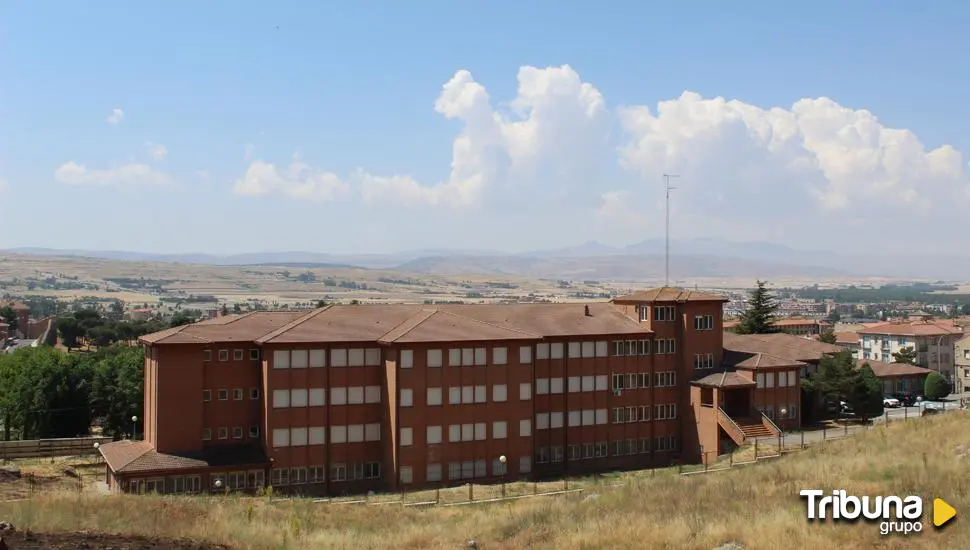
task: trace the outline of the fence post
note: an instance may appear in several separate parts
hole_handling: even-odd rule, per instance
[[[779,433],[778,438],[778,453],[780,456],[783,452],[783,437],[782,433]]]
[[[702,460],[704,464],[704,470],[706,474],[708,471],[708,463],[707,456],[708,452],[706,451],[705,451],[702,456]]]
[[[890,421],[889,412],[890,411],[886,410],[884,411],[885,419],[885,424],[888,425]]]
[[[569,489],[568,481],[568,477],[564,477],[563,482],[564,480],[564,491],[568,491]]]
[[[827,425],[823,423],[823,441],[827,439]]]
[[[539,481],[535,480],[533,482],[533,494],[536,495],[538,494],[538,482]]]
[[[439,504],[440,502],[440,487],[436,487],[435,492],[435,504]]]
[[[804,430],[800,432],[800,448],[803,449],[805,448],[805,444],[804,437],[805,435]]]
[[[734,450],[732,450],[729,454],[729,467],[733,467],[733,460]]]
[[[471,502],[474,500],[473,497],[473,490],[474,486],[471,482],[468,485],[468,494],[469,502]]]
[[[758,439],[755,439],[754,450],[754,456],[756,462],[758,458],[758,443],[759,445]]]
[[[847,436],[848,434],[848,423],[847,419],[845,419],[843,420],[844,432],[844,436]]]

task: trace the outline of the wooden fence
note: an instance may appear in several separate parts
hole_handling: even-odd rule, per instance
[[[96,436],[91,437],[69,438],[30,440],[0,441],[0,459],[13,459],[47,457],[92,455],[98,452],[94,444],[104,444],[112,441],[112,437]]]

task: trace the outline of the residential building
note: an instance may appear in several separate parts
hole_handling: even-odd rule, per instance
[[[668,287],[621,296],[608,303],[469,305],[343,305],[296,312],[259,312],[226,316],[152,333],[139,339],[146,349],[144,441],[124,440],[102,445],[107,484],[115,491],[201,492],[249,490],[271,484],[277,491],[313,495],[387,491],[510,479],[535,479],[612,470],[660,467],[679,462],[713,461],[731,445],[800,425],[801,378],[823,355],[841,348],[786,334],[739,336],[722,331],[722,297]]]
[[[922,394],[926,377],[932,370],[921,367],[899,363],[887,363],[879,361],[860,359],[856,361],[858,367],[868,364],[872,369],[875,375],[883,382],[885,395],[890,395],[899,392]]]
[[[854,359],[859,359],[861,354],[860,337],[857,332],[845,332],[835,332],[836,341],[836,345],[850,351]]]
[[[823,331],[831,326],[829,323],[816,319],[790,318],[778,319],[771,325],[780,332],[789,334],[806,336],[815,335],[819,335]],[[733,320],[724,322],[724,330],[730,332],[736,332],[737,328],[740,324],[740,320]]]
[[[954,348],[955,362],[955,373],[957,381],[955,389],[957,393],[970,393],[970,334],[956,341]]]
[[[0,302],[0,310],[8,307],[12,309],[16,318],[16,329],[11,329],[9,325],[6,327],[7,337],[25,337],[29,328],[29,307],[21,302],[13,300],[4,300]]]
[[[874,326],[869,326],[858,331],[860,338],[861,360],[873,360],[891,363],[895,362],[895,354],[906,348],[912,348],[917,354],[917,365],[938,372],[954,384],[954,344],[964,334],[961,326],[949,321],[921,320],[893,321]]]

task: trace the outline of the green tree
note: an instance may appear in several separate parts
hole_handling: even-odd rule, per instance
[[[918,359],[918,355],[913,347],[906,347],[893,354],[893,362],[913,365],[917,365]]]
[[[178,313],[172,316],[170,323],[170,327],[175,327],[190,324],[195,321],[187,315],[182,313]]]
[[[61,338],[63,345],[70,350],[79,347],[79,343],[78,339],[84,334],[77,319],[73,317],[62,317],[56,321],[57,330]]]
[[[11,307],[7,306],[0,308],[0,319],[5,323],[9,325],[9,331],[11,335],[17,330],[18,326],[17,314]]]
[[[0,356],[0,407],[4,410],[7,430],[17,430],[23,439],[38,438],[73,437],[87,434],[91,423],[90,396],[90,371],[77,356],[69,356],[51,347],[22,348],[13,353]]]
[[[327,304],[326,301],[321,299],[317,301],[316,308],[319,308],[326,307]]]
[[[226,304],[223,304],[221,310],[221,314],[222,316],[226,316],[229,314],[229,310]]]
[[[100,419],[103,430],[108,434],[118,437],[126,435],[131,436],[132,426],[131,417],[136,414],[140,419],[143,415],[144,389],[144,352],[140,347],[116,345],[86,357],[91,366],[92,377],[91,392],[91,406],[94,416]]]
[[[827,321],[833,324],[837,323],[841,320],[841,316],[840,312],[836,309],[832,309],[826,318]]]
[[[924,383],[924,397],[929,400],[934,401],[941,400],[946,397],[951,393],[951,386],[942,375],[937,372],[930,372],[927,376]]]
[[[845,350],[833,356],[826,355],[821,358],[816,373],[801,382],[803,388],[827,399],[841,399],[850,395],[855,373],[855,362],[850,351]]]
[[[820,337],[820,341],[825,343],[832,344],[836,344],[837,339],[833,329],[831,328],[827,328],[821,332]]]
[[[764,334],[778,331],[774,328],[775,314],[778,306],[775,297],[766,287],[766,282],[758,280],[756,288],[750,292],[747,309],[741,317],[737,330],[738,334]]]
[[[848,395],[849,402],[856,414],[860,416],[863,422],[867,422],[871,418],[880,416],[883,412],[883,397],[882,393],[883,385],[874,373],[870,365],[866,363],[861,368],[854,371],[850,378],[850,391]]]

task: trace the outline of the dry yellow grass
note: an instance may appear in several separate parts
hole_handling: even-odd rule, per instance
[[[931,524],[931,498],[942,497],[961,511],[970,505],[968,476],[970,440],[967,413],[956,412],[916,421],[875,428],[859,436],[831,442],[775,460],[706,475],[679,476],[669,471],[656,475],[629,475],[582,483],[586,491],[575,496],[541,497],[495,504],[430,508],[361,505],[215,497],[101,496],[62,492],[38,494],[28,502],[0,503],[0,519],[40,531],[89,530],[172,537],[188,537],[225,543],[240,549],[411,548],[415,549],[458,548],[471,537],[483,548],[519,549],[524,548],[664,548],[709,549],[733,540],[746,549],[815,548],[959,548],[970,538],[970,523],[959,517],[943,531],[936,531]],[[924,532],[919,535],[882,537],[874,524],[809,524],[805,519],[805,505],[797,492],[806,488],[844,489],[855,495],[921,495],[924,499]]]

